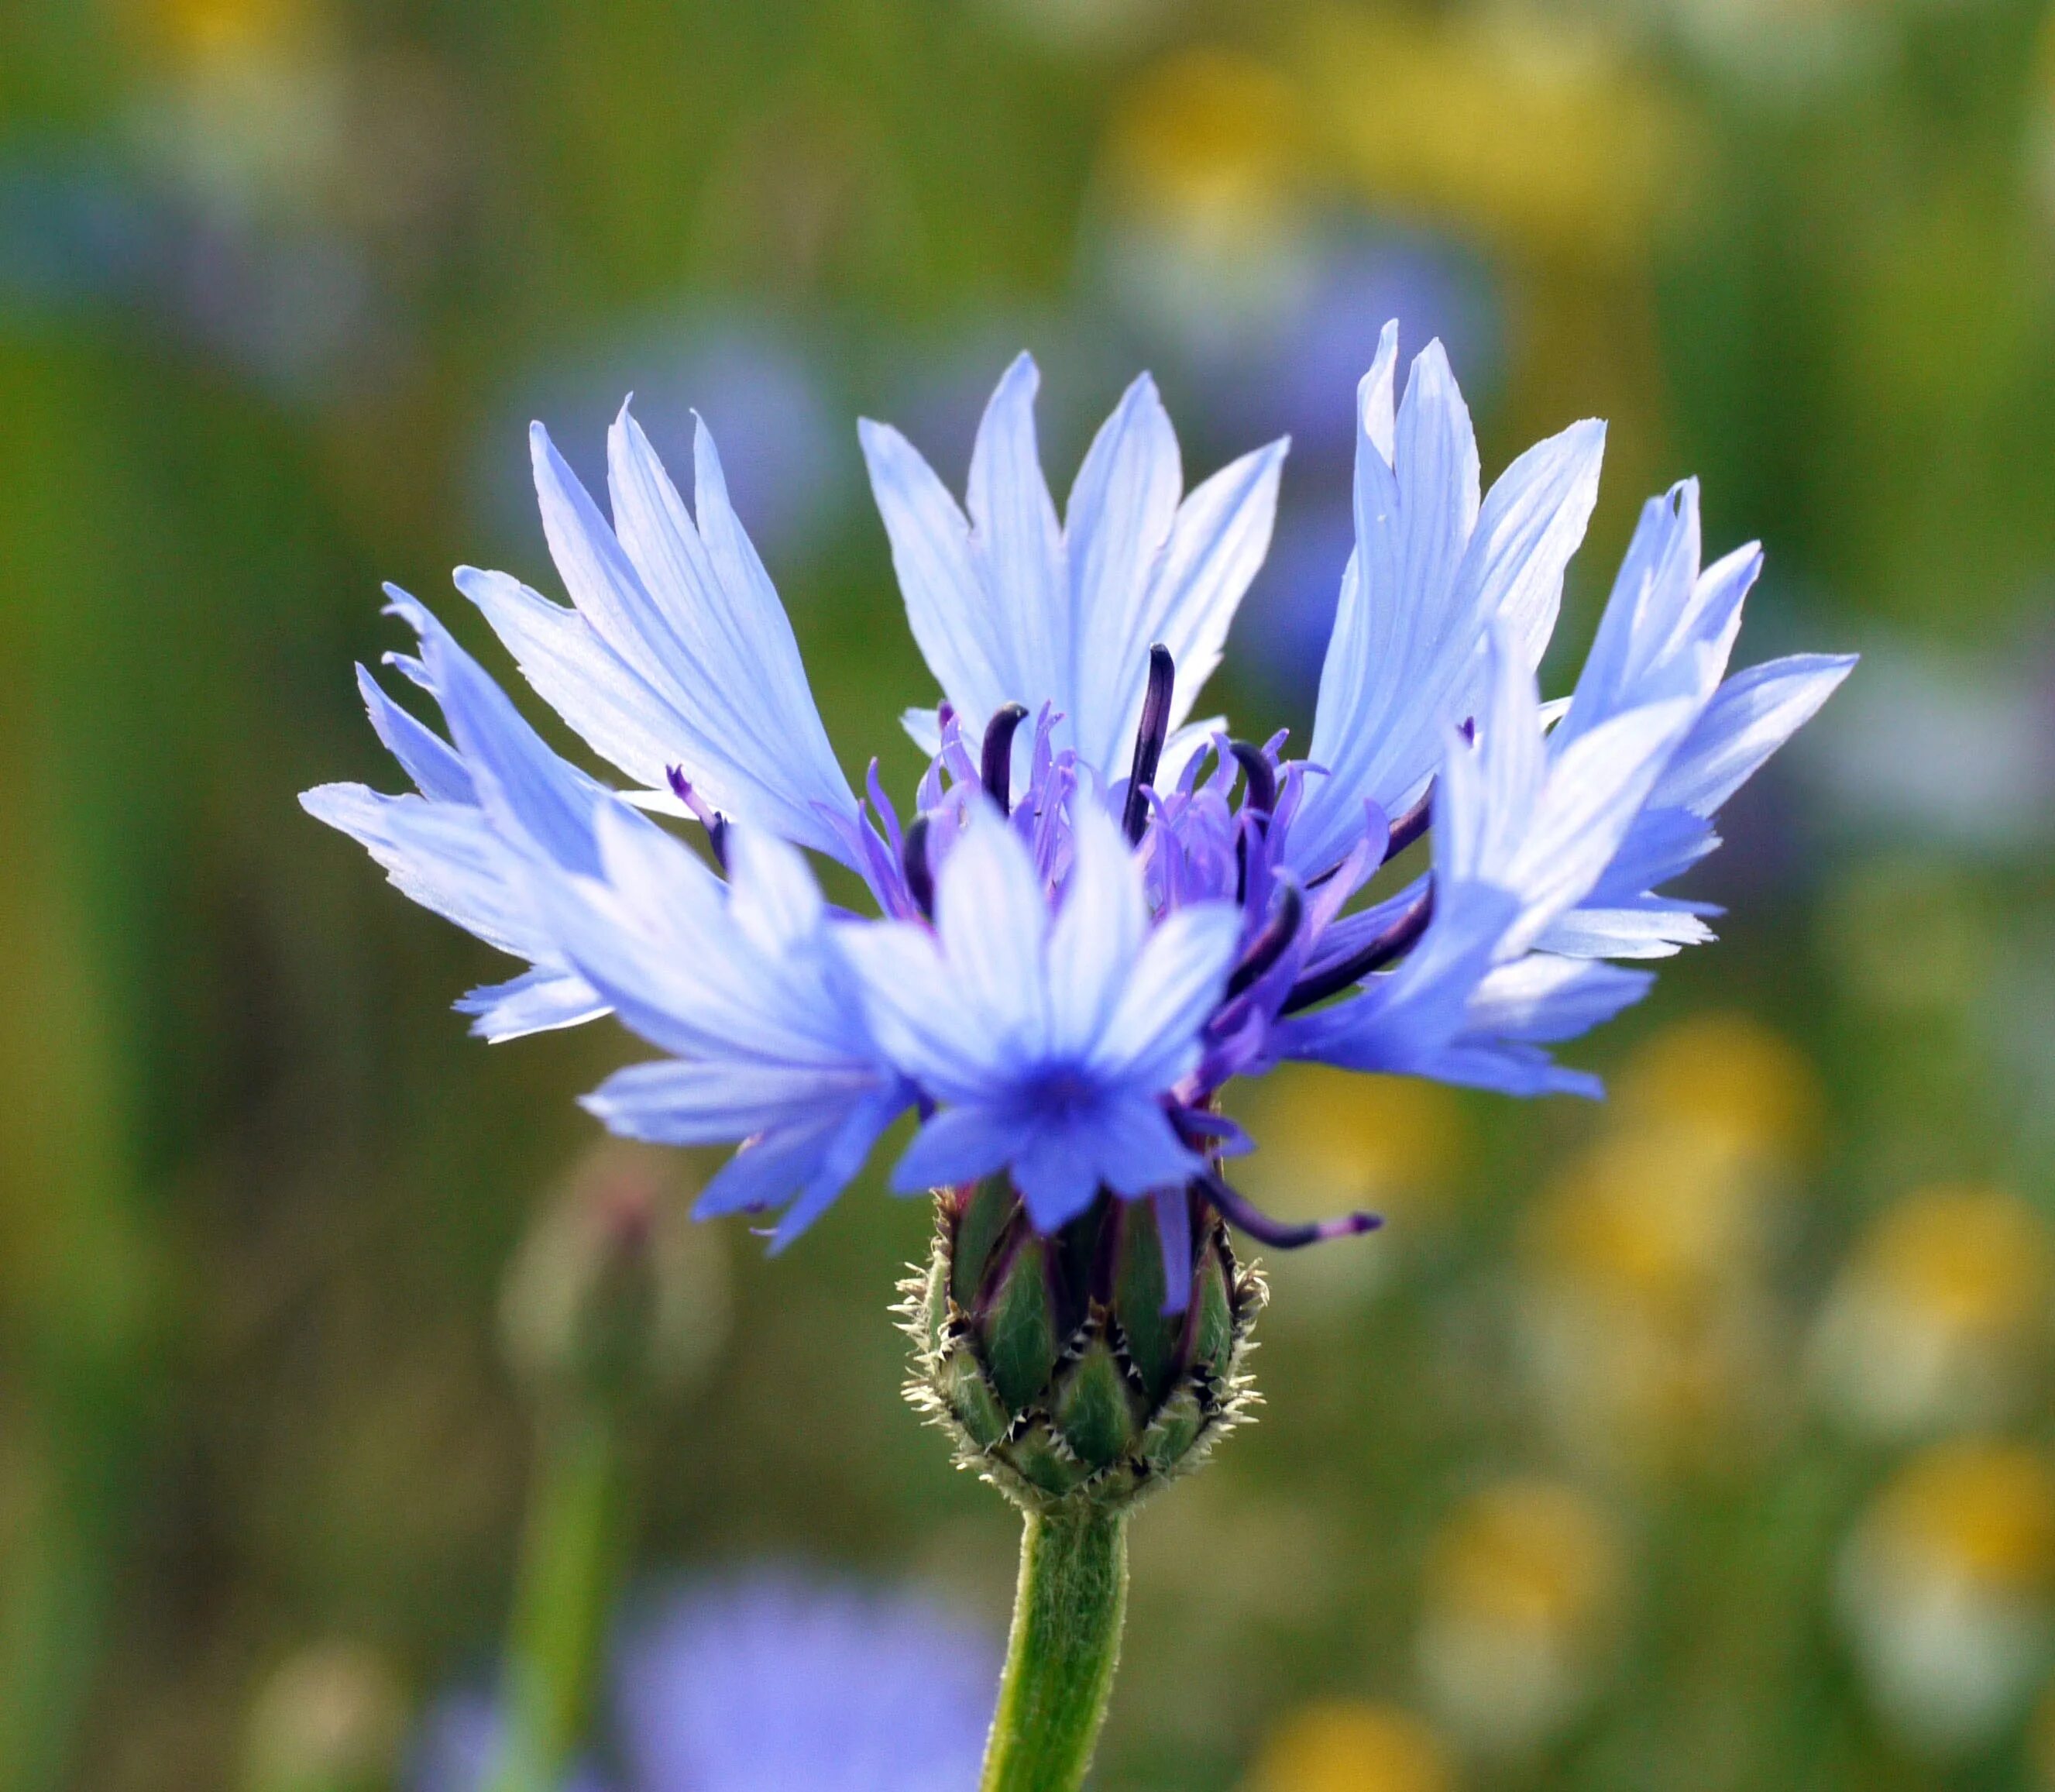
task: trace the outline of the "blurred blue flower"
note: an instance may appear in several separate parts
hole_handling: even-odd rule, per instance
[[[1404,337],[1442,340],[1473,386],[1495,382],[1501,349],[1497,298],[1486,266],[1473,250],[1425,231],[1356,228],[1325,235],[1290,304],[1225,350],[1204,357],[1188,381],[1213,430],[1243,437],[1288,432],[1292,439],[1295,481],[1338,476],[1345,487],[1355,444],[1350,419],[1333,401],[1375,358],[1386,322],[1396,320]]]
[[[789,1786],[811,1792],[968,1792],[976,1784],[999,1680],[1000,1653],[988,1633],[917,1595],[765,1573],[688,1590],[651,1608],[626,1632],[617,1672],[620,1738],[629,1792],[763,1792]]]
[[[1039,1226],[1055,1229],[1101,1196],[1155,1199],[1173,1301],[1189,1287],[1190,1190],[1257,1236],[1289,1243],[1367,1226],[1367,1216],[1286,1229],[1253,1211],[1212,1162],[1246,1143],[1213,1111],[1222,1085],[1293,1056],[1528,1094],[1598,1090],[1548,1050],[1612,1015],[1650,981],[1603,960],[1659,957],[1710,937],[1701,906],[1656,892],[1713,849],[1717,810],[1846,677],[1848,659],[1797,655],[1722,680],[1760,555],[1749,547],[1702,570],[1697,491],[1689,482],[1647,507],[1573,697],[1544,708],[1535,679],[1596,491],[1603,428],[1587,420],[1527,452],[1484,492],[1469,416],[1438,341],[1418,356],[1400,401],[1391,323],[1358,393],[1354,535],[1304,760],[1189,717],[1269,541],[1284,444],[1256,450],[1185,492],[1177,441],[1152,381],[1136,380],[1091,445],[1060,519],[1039,464],[1032,361],[1016,360],[987,405],[961,505],[901,434],[866,421],[862,438],[912,628],[941,692],[905,723],[931,759],[904,826],[874,763],[859,799],[827,742],[785,614],[734,509],[704,424],[689,511],[625,407],[609,436],[609,523],[538,424],[531,449],[545,530],[572,609],[496,572],[456,574],[541,696],[638,787],[617,794],[558,760],[424,609],[396,595],[423,649],[400,668],[441,704],[453,747],[405,718],[365,679],[374,724],[420,787],[411,797],[325,786],[307,807],[365,843],[404,890],[532,965],[527,976],[467,999],[492,1037],[613,1010],[671,1057],[617,1075],[588,1103],[617,1132],[662,1143],[742,1144],[702,1198],[703,1214],[785,1207],[779,1242],[810,1223],[908,1107],[924,1123],[893,1177],[901,1190],[1010,1172]],[[880,919],[829,909],[798,848],[838,860],[870,887]],[[1433,823],[1432,873],[1354,913],[1347,906]],[[697,819],[721,874],[648,817],[650,810]]]
[[[818,541],[850,495],[845,470],[846,428],[830,408],[824,376],[803,340],[770,324],[719,318],[663,320],[592,348],[562,357],[525,384],[516,416],[549,416],[574,463],[586,472],[581,445],[602,439],[623,390],[633,389],[657,452],[667,460],[689,456],[701,418],[725,445],[724,464],[738,506],[751,517],[754,539],[773,556],[802,554]],[[510,529],[524,522],[531,498],[519,464],[499,446],[511,438],[507,409],[495,410],[481,453],[483,491],[494,519]]]
[[[646,1602],[622,1629],[613,1656],[613,1719],[605,1752],[618,1792],[968,1792],[976,1785],[998,1684],[1000,1654],[988,1632],[921,1596],[765,1569],[727,1581],[686,1586]],[[428,1718],[414,1757],[413,1792],[480,1792],[488,1783],[502,1727],[491,1699],[475,1692],[445,1699]],[[575,1770],[565,1792],[603,1792],[606,1782],[590,1766]]]

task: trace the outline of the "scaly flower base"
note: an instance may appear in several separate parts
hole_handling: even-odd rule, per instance
[[[1203,1462],[1216,1441],[1246,1418],[1256,1398],[1245,1367],[1253,1323],[1267,1297],[1260,1275],[1237,1264],[1225,1225],[1200,1198],[1190,1198],[1189,1278],[1174,1307],[1154,1204],[1106,1198],[1052,1237],[1038,1233],[1005,1178],[937,1192],[937,1237],[928,1268],[905,1283],[900,1318],[916,1344],[909,1399],[953,1440],[958,1465],[980,1474],[1023,1509],[1026,1528],[1008,1659],[985,1764],[983,1792],[1071,1792],[1083,1782],[1109,1697],[1126,1610],[1127,1517],[1141,1498]]]

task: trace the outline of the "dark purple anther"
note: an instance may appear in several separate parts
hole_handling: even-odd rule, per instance
[[[1215,1172],[1209,1170],[1197,1178],[1197,1185],[1227,1221],[1258,1241],[1279,1249],[1296,1249],[1317,1242],[1364,1233],[1382,1226],[1382,1216],[1359,1210],[1317,1222],[1289,1224],[1261,1212]]]
[[[922,916],[932,918],[933,914],[934,885],[927,848],[930,823],[928,815],[921,814],[913,819],[905,832],[902,865],[909,893]]]
[[[726,819],[697,794],[680,765],[667,768],[667,780],[673,792],[704,828],[715,861],[724,875],[728,870]]]
[[[1231,1000],[1252,986],[1274,966],[1293,939],[1303,920],[1304,907],[1302,896],[1295,884],[1285,883],[1277,911],[1253,940],[1232,973],[1225,985],[1225,998]]]
[[[1130,844],[1138,845],[1145,831],[1148,811],[1147,793],[1153,786],[1168,732],[1175,669],[1169,649],[1159,642],[1150,646],[1147,687],[1138,731],[1130,781],[1123,810],[1122,827]]]
[[[1295,1013],[1339,992],[1410,950],[1418,941],[1432,918],[1434,888],[1430,882],[1421,897],[1386,930],[1346,959],[1295,984],[1280,1007],[1280,1016]]]
[[[1230,742],[1230,752],[1242,769],[1246,782],[1244,807],[1267,816],[1276,808],[1277,786],[1274,768],[1263,751],[1250,744],[1238,740]]]
[[[1010,813],[1012,747],[1016,731],[1028,713],[1023,705],[1009,701],[993,714],[985,731],[981,749],[980,773],[983,787],[1003,813]]]

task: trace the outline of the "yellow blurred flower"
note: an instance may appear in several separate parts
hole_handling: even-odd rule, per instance
[[[1546,1481],[1506,1482],[1473,1497],[1447,1522],[1430,1551],[1418,1654],[1430,1703],[1453,1734],[1481,1755],[1504,1756],[1528,1753],[1555,1735],[1588,1704],[1617,1632],[1625,1586],[1622,1551],[1606,1515],[1576,1489]]]
[[[1616,1080],[1604,1133],[1557,1176],[1527,1221],[1519,1308],[1522,1345],[1545,1407],[1565,1439],[1589,1458],[1622,1466],[1665,1468],[1729,1460],[1734,1446],[1770,1428],[1785,1415],[1780,1357],[1786,1324],[1770,1293],[1769,1271],[1783,1197],[1817,1139],[1820,1097],[1811,1067],[1789,1043],[1746,1016],[1712,1014],[1671,1028],[1647,1041]]]
[[[1123,202],[1195,236],[1206,237],[1264,225],[1303,180],[1304,157],[1299,125],[1300,101],[1291,85],[1278,73],[1250,57],[1225,49],[1200,48],[1182,52],[1146,73],[1130,89],[1114,115],[1108,144],[1108,172]]]
[[[2055,1285],[2055,1254],[2046,1222],[2021,1199],[1996,1188],[1939,1186],[1901,1199],[1876,1222],[1837,1279],[1813,1336],[1812,1368],[1822,1396],[1836,1412],[1860,1428],[1887,1435],[1992,1423],[2019,1410],[2033,1387]]]
[[[1901,1470],[1865,1514],[1843,1554],[1838,1584],[1841,1612],[1883,1714],[1909,1743],[1940,1755],[1966,1750],[1988,1741],[2019,1715],[2045,1670],[2054,1634],[2049,1599],[2055,1589],[2055,1469],[2037,1452],[2021,1445],[1962,1440],[1930,1447]]]
[[[1804,1055],[1783,1037],[1746,1013],[1714,1012],[1674,1025],[1646,1043],[1611,1085],[1614,1124],[1688,1129],[1714,1151],[1772,1162],[1803,1162],[1817,1145],[1822,1101],[1816,1075]]]
[[[1260,1149],[1237,1169],[1244,1186],[1271,1210],[1290,1218],[1312,1218],[1364,1205],[1408,1214],[1430,1209],[1446,1197],[1461,1161],[1463,1146],[1460,1099],[1450,1087],[1416,1079],[1362,1075],[1314,1064],[1291,1064],[1253,1084],[1236,1116],[1258,1141]]]
[[[1267,1740],[1245,1782],[1245,1792],[1453,1792],[1455,1777],[1446,1751],[1431,1727],[1414,1714],[1393,1705],[1354,1701],[1308,1703],[1287,1715]]]
[[[1194,341],[1208,341],[1267,324],[1294,302],[1308,276],[1310,249],[1305,206],[1310,170],[1300,123],[1303,102],[1290,82],[1272,67],[1238,52],[1203,48],[1183,51],[1142,73],[1115,105],[1102,160],[1099,199],[1109,273],[1134,310]]]
[[[1607,34],[1540,14],[1361,12],[1333,7],[1318,10],[1304,38],[1301,60],[1311,117],[1339,172],[1376,206],[1463,222],[1510,245],[1615,259],[1643,247],[1679,160],[1679,123],[1659,90],[1624,60]]]
[[[390,1782],[400,1751],[404,1710],[396,1676],[380,1656],[355,1645],[338,1643],[312,1647],[288,1659],[265,1683],[250,1710],[244,1739],[242,1785],[245,1792],[369,1792]]]
[[[1710,1149],[1691,1130],[1642,1127],[1603,1139],[1567,1168],[1528,1218],[1518,1314],[1525,1359],[1547,1411],[1567,1442],[1591,1458],[1615,1466],[1657,1470],[1718,1459],[1773,1417],[1779,1321],[1763,1277],[1767,1231],[1762,1182],[1747,1163]]]
[[[311,9],[307,0],[142,0],[131,8],[131,22],[137,35],[172,56],[193,62],[251,55],[273,49],[309,29]]]
[[[1232,1166],[1238,1185],[1266,1209],[1288,1218],[1311,1219],[1361,1206],[1379,1211],[1398,1222],[1382,1233],[1327,1249],[1267,1257],[1266,1270],[1285,1296],[1274,1312],[1317,1313],[1359,1297],[1378,1285],[1406,1249],[1446,1208],[1461,1168],[1463,1151],[1461,1099],[1449,1087],[1415,1079],[1358,1075],[1313,1064],[1292,1064],[1249,1086],[1232,1112],[1258,1144],[1256,1153]]]

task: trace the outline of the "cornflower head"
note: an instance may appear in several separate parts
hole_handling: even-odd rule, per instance
[[[1175,436],[1151,381],[1138,378],[1092,441],[1059,516],[1039,465],[1030,359],[1005,372],[981,421],[961,504],[901,435],[868,422],[860,433],[910,625],[939,691],[905,722],[929,764],[902,814],[874,759],[858,795],[831,749],[783,607],[729,501],[712,437],[699,427],[689,508],[625,407],[608,437],[609,520],[536,424],[531,444],[543,523],[569,608],[496,571],[456,574],[536,692],[622,780],[606,784],[559,757],[424,606],[388,588],[419,646],[392,663],[440,705],[445,739],[359,673],[373,724],[416,787],[399,796],[331,784],[302,801],[367,847],[402,890],[528,965],[460,1004],[494,1040],[613,1013],[665,1056],[611,1077],[586,1103],[614,1132],[655,1143],[740,1147],[704,1192],[700,1213],[777,1212],[774,1249],[805,1230],[909,1110],[919,1126],[889,1174],[898,1191],[937,1190],[936,1244],[901,1308],[917,1348],[912,1395],[1028,1514],[1020,1603],[986,1767],[988,1787],[1075,1786],[1104,1711],[1124,1604],[1126,1511],[1138,1496],[1198,1462],[1248,1402],[1244,1360],[1263,1285],[1236,1260],[1230,1227],[1281,1248],[1370,1230],[1371,1214],[1287,1226],[1245,1202],[1223,1166],[1252,1143],[1219,1112],[1225,1086],[1293,1057],[1528,1095],[1600,1091],[1552,1052],[1642,996],[1652,961],[1710,937],[1710,910],[1665,889],[1717,846],[1718,809],[1847,676],[1849,658],[1802,654],[1726,675],[1759,554],[1751,546],[1702,566],[1697,487],[1688,480],[1646,506],[1573,693],[1544,705],[1536,678],[1597,490],[1603,428],[1581,421],[1527,452],[1483,491],[1471,420],[1438,343],[1417,356],[1400,396],[1394,324],[1356,393],[1355,531],[1304,759],[1192,715],[1269,539],[1284,444],[1248,454],[1186,493]],[[859,916],[824,900],[807,855],[839,862],[867,886],[876,913]],[[1408,881],[1379,872],[1430,833],[1428,868]]]
[[[1242,1202],[1221,1166],[1249,1143],[1216,1110],[1225,1085],[1293,1056],[1528,1094],[1599,1091],[1549,1052],[1642,995],[1648,973],[1618,966],[1710,938],[1706,906],[1657,892],[1717,845],[1717,810],[1846,675],[1848,658],[1800,655],[1723,677],[1760,552],[1747,547],[1702,570],[1697,488],[1688,480],[1646,507],[1574,693],[1544,706],[1534,677],[1597,489],[1603,426],[1580,422],[1524,454],[1483,494],[1469,415],[1438,343],[1420,353],[1398,398],[1394,325],[1357,393],[1356,526],[1305,760],[1189,717],[1267,545],[1285,444],[1257,450],[1185,494],[1176,439],[1151,381],[1138,379],[1091,444],[1060,518],[1039,471],[1030,359],[1009,368],[985,412],[961,507],[903,436],[871,422],[860,432],[912,628],[941,692],[905,723],[930,760],[903,818],[874,761],[859,797],[830,749],[783,609],[730,503],[712,437],[699,427],[689,510],[625,408],[608,439],[609,523],[538,424],[531,435],[536,490],[569,608],[496,571],[456,574],[532,685],[625,783],[607,786],[560,758],[423,605],[389,590],[419,648],[390,662],[440,705],[445,740],[358,672],[373,726],[416,786],[406,795],[332,784],[307,793],[306,807],[365,843],[403,890],[531,966],[460,1003],[492,1040],[614,1013],[669,1056],[612,1077],[586,1103],[615,1132],[669,1143],[740,1143],[700,1211],[782,1210],[774,1242],[788,1242],[850,1182],[891,1121],[911,1107],[922,1124],[891,1174],[897,1190],[945,1189],[945,1231],[988,1179],[1003,1178],[1002,1262],[1096,1214],[1107,1238],[1073,1262],[1059,1318],[1106,1304],[1128,1233],[1146,1232],[1162,1257],[1160,1309],[1181,1315],[1216,1265],[1237,1325],[1252,1300],[1219,1222],[1280,1246],[1366,1227],[1367,1216],[1286,1228]],[[855,870],[878,908],[867,920],[824,902],[806,855]],[[1379,901],[1358,900],[1375,874],[1432,825],[1431,869]],[[653,816],[696,820],[704,857]],[[1001,1297],[964,1287],[960,1308]]]

